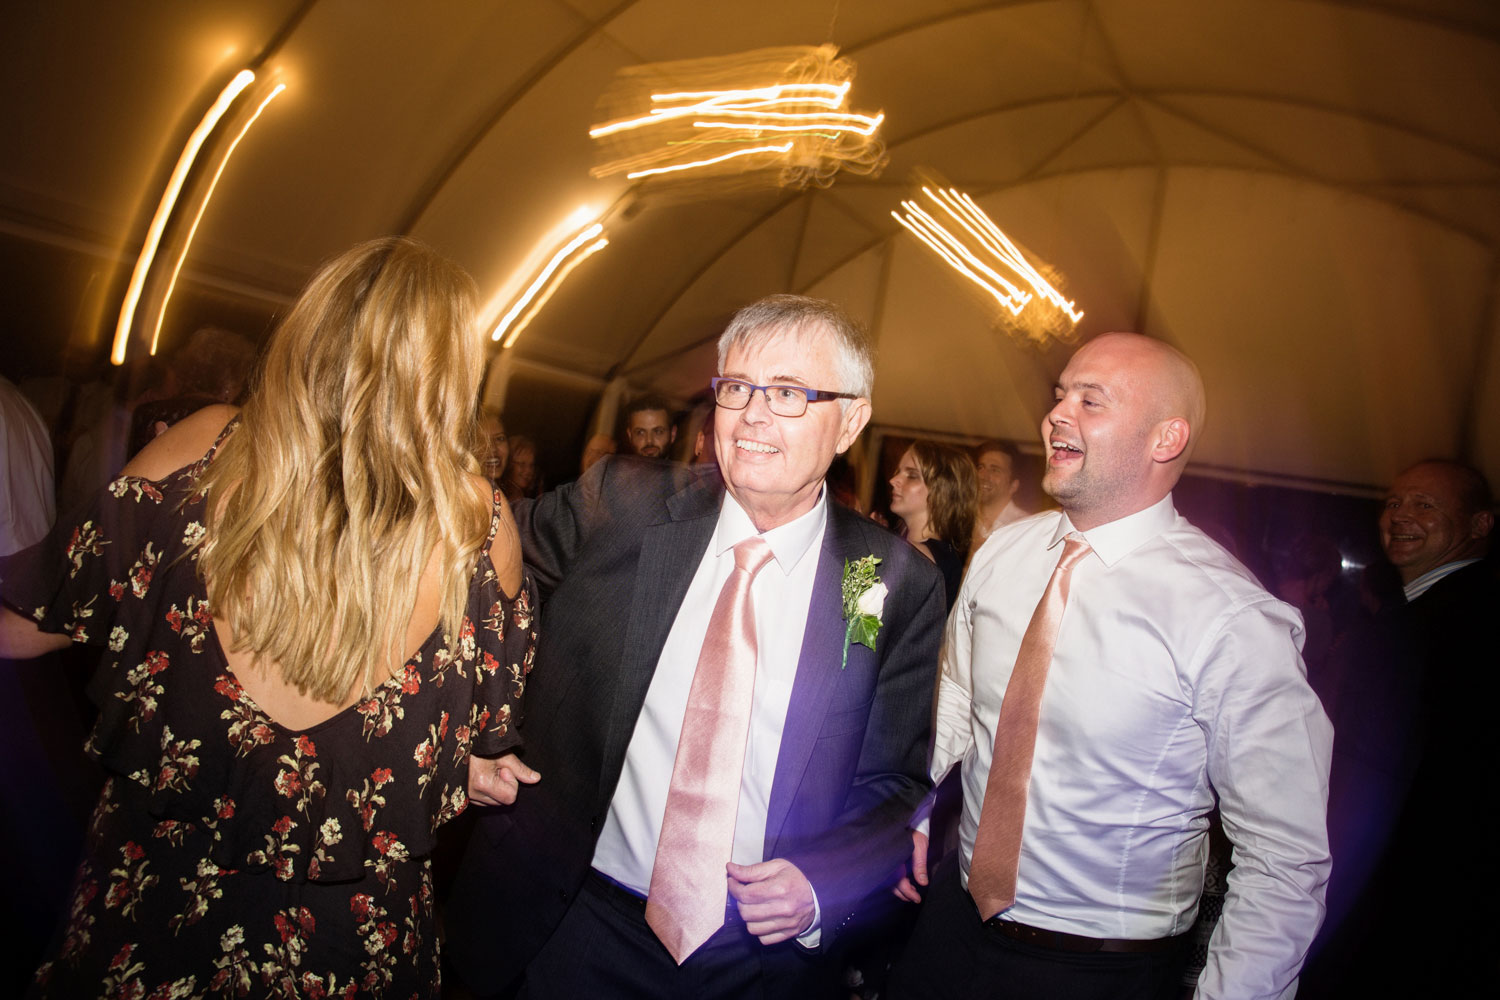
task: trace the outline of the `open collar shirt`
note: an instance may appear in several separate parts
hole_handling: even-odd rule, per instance
[[[1094,550],[1077,565],[1044,691],[1024,823],[1015,904],[1000,918],[1092,937],[1153,939],[1185,933],[1193,922],[1203,884],[1209,814],[1217,800],[1236,864],[1199,988],[1200,997],[1287,997],[1320,922],[1329,868],[1326,808],[1332,729],[1304,675],[1301,619],[1294,609],[1276,600],[1227,552],[1175,512],[1170,495],[1148,509],[1082,533]],[[964,805],[960,826],[962,876],[965,882],[993,752],[996,721],[1023,634],[1073,527],[1065,514],[1053,510],[998,530],[975,556],[948,624],[939,688],[932,774],[936,782],[961,762]]]

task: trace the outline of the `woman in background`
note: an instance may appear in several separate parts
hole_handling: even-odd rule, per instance
[[[510,456],[500,487],[509,501],[538,497],[541,492],[536,464],[536,448],[532,438],[517,433],[510,438]]]
[[[510,456],[510,444],[499,411],[491,407],[485,407],[480,411],[476,456],[479,460],[482,472],[493,486],[499,487]]]
[[[974,463],[968,454],[954,447],[927,440],[917,440],[904,452],[890,481],[892,492],[890,510],[903,522],[902,535],[938,566],[944,577],[947,605],[950,610],[957,596],[977,508],[978,487]]]
[[[534,647],[532,584],[522,574],[517,537],[507,508],[468,453],[483,356],[472,324],[474,285],[458,267],[410,240],[391,238],[360,245],[321,268],[271,339],[253,392],[242,413],[221,405],[198,411],[153,440],[99,496],[81,522],[53,535],[67,547],[35,546],[0,570],[7,609],[0,618],[0,656],[35,655],[73,640],[106,647],[92,689],[101,714],[87,747],[108,773],[76,879],[70,918],[35,979],[40,996],[334,995],[439,996],[439,962],[428,856],[438,827],[466,808],[466,780],[503,798],[533,775],[511,757],[487,762],[518,742],[512,724]]]

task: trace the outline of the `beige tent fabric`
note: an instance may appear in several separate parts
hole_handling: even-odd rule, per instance
[[[266,317],[283,306],[318,260],[375,234],[407,231],[456,257],[494,295],[558,223],[582,204],[610,208],[609,247],[579,268],[519,339],[511,365],[688,397],[711,372],[710,340],[736,306],[775,290],[834,297],[867,322],[878,339],[876,421],[886,427],[1030,441],[1067,349],[1035,350],[996,326],[961,284],[890,219],[915,169],[932,169],[967,191],[1009,233],[1061,272],[1085,313],[1078,336],[1127,327],[1171,340],[1199,360],[1210,387],[1210,421],[1197,461],[1224,474],[1367,490],[1424,454],[1466,455],[1500,481],[1500,7],[1487,0],[1093,0],[975,3],[956,0],[769,0],[735,5],[683,0],[529,0],[525,3],[286,0],[253,4],[58,0],[8,6],[0,34],[4,168],[0,173],[0,246],[10,259],[44,258],[57,288],[10,287],[8,298],[47,295],[58,339],[107,340],[147,222],[189,130],[234,72],[249,65],[288,84],[234,154],[193,244],[163,332],[169,341],[217,303]],[[698,191],[691,197],[589,176],[595,103],[621,66],[826,42],[857,63],[853,105],[884,110],[889,165],[878,178],[840,176],[828,189]]]

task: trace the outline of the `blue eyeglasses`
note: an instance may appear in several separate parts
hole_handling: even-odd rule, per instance
[[[772,413],[784,417],[798,417],[804,414],[809,403],[837,399],[857,399],[857,394],[814,389],[788,384],[764,386],[756,385],[737,379],[718,377],[710,380],[717,404],[727,409],[739,410],[747,407],[756,391],[762,392]]]

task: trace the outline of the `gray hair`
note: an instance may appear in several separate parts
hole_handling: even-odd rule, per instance
[[[722,372],[731,349],[753,350],[781,333],[798,334],[821,332],[831,337],[836,349],[836,368],[840,385],[836,387],[813,386],[852,394],[869,399],[873,390],[873,351],[868,337],[861,325],[833,302],[792,294],[777,294],[766,297],[740,309],[734,316],[718,341],[718,369]]]

